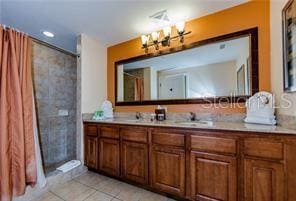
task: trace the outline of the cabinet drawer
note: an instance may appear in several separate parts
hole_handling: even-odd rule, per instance
[[[90,136],[95,136],[95,138],[98,134],[98,130],[97,125],[93,124],[85,124],[85,135]]]
[[[102,126],[100,129],[100,133],[101,137],[111,138],[118,139],[119,139],[119,129],[116,127]]]
[[[163,132],[153,131],[152,136],[152,143],[162,145],[176,146],[180,147],[184,147],[185,145],[185,136],[182,134]]]
[[[216,137],[200,136],[196,136],[192,135],[191,138],[191,148],[203,151],[216,152],[226,153],[235,154],[237,153],[237,140],[233,139]]]
[[[284,149],[283,143],[279,141],[275,141],[269,140],[265,138],[266,139],[246,139],[244,142],[244,154],[246,155],[260,157],[274,159],[283,159],[283,147]]]
[[[126,128],[122,128],[120,132],[121,134],[122,139],[124,140],[137,142],[141,142],[146,143],[148,140],[147,130],[145,129],[136,129]]]

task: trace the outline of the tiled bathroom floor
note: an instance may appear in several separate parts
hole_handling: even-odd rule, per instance
[[[134,186],[97,174],[90,172],[88,172],[66,183],[54,186],[47,192],[40,196],[39,198],[33,201],[173,201],[173,199],[168,198],[164,196],[156,194]]]

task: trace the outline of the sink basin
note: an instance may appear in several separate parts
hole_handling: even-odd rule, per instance
[[[211,121],[194,121],[190,122],[176,122],[177,124],[191,126],[212,126],[213,124],[213,122]]]

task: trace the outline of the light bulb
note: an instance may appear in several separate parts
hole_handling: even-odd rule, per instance
[[[150,36],[144,35],[141,36],[142,45],[144,46],[148,45],[149,37]]]
[[[43,33],[43,35],[47,36],[45,37],[53,38],[54,36],[54,34],[52,32],[46,31],[41,32]]]
[[[176,25],[175,25],[177,30],[179,34],[183,34],[185,31],[185,22],[183,21],[176,23]]]
[[[153,32],[151,33],[152,39],[154,42],[158,41],[159,33],[157,32]]]
[[[171,28],[169,25],[168,27],[164,27],[163,29],[164,37],[169,37],[171,34]]]

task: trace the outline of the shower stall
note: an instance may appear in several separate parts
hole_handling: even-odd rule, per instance
[[[77,158],[76,154],[77,128],[77,59],[75,55],[60,51],[47,45],[37,42],[33,42],[32,55],[33,81],[37,114],[37,118],[40,137],[41,147],[45,172],[47,176],[53,173],[58,166],[70,160]]]

